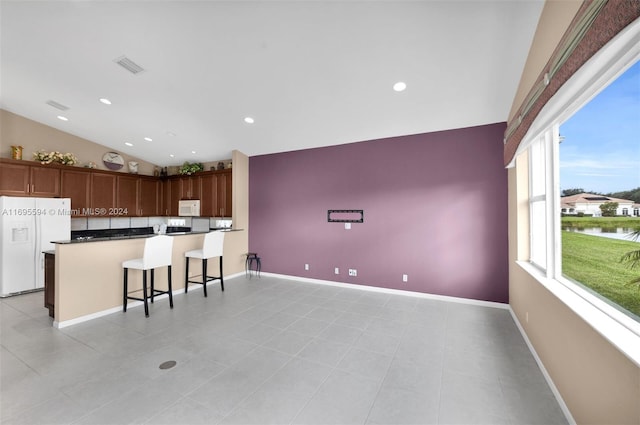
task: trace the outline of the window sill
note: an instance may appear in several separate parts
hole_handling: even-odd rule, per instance
[[[608,341],[636,365],[640,367],[640,324],[627,317],[621,318],[627,323],[623,324],[581,296],[575,291],[585,291],[580,288],[573,289],[557,280],[547,278],[543,272],[528,262],[517,261],[517,264],[541,284]],[[605,303],[596,299],[595,302]],[[612,306],[607,308],[614,310]],[[623,315],[616,311],[615,313]]]

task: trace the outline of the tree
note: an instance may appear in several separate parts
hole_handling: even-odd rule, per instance
[[[584,189],[580,188],[574,188],[572,189],[566,189],[562,190],[562,194],[561,196],[563,197],[575,195],[583,193],[585,193]]]
[[[640,203],[640,187],[626,191],[616,192],[605,195],[614,198],[618,198],[630,200],[634,201],[636,203]]]
[[[615,217],[618,206],[618,202],[604,202],[604,203],[600,205],[601,212],[603,217]]]
[[[640,250],[636,250],[625,253],[621,260],[623,262],[628,262],[630,268],[634,268],[640,265]],[[640,289],[640,275],[626,284],[628,286],[636,286],[639,291]],[[636,241],[640,240],[640,229],[636,229],[632,234],[632,239]]]

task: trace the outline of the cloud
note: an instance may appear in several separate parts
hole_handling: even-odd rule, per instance
[[[621,177],[624,175],[620,174],[616,174],[598,173],[576,173],[573,175],[583,176],[602,177]]]
[[[560,169],[573,168],[584,168],[592,170],[613,169],[638,169],[639,167],[638,162],[629,159],[613,158],[592,159],[583,157],[576,157],[578,158],[566,159],[560,159]]]

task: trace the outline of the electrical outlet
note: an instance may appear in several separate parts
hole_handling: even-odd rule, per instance
[[[337,267],[335,267],[334,272],[334,274],[339,275],[339,268]]]
[[[349,269],[349,276],[357,276],[357,270],[355,269]]]
[[[309,270],[309,264],[305,264],[304,266],[305,270]]]
[[[351,229],[351,223],[345,223],[345,229],[347,230]]]
[[[408,276],[407,274],[403,274],[402,277],[402,281],[404,282],[408,282]]]

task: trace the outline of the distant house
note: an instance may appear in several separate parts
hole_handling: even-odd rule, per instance
[[[592,215],[599,218],[602,214],[599,206],[606,202],[618,202],[618,207],[616,211],[616,215],[621,216],[640,216],[640,204],[636,204],[631,200],[622,199],[587,193],[583,193],[569,196],[561,197],[561,210],[563,214],[572,215],[577,215],[581,213],[587,215]]]

